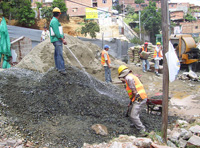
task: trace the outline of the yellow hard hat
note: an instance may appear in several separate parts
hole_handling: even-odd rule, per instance
[[[128,67],[124,65],[120,65],[122,66],[119,66],[118,71],[119,76],[123,70],[128,69]]]
[[[56,6],[53,10],[53,12],[61,12],[59,8],[57,7]]]
[[[158,42],[157,41],[157,45],[160,45],[162,43]]]

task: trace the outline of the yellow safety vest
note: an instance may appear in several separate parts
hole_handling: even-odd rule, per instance
[[[107,51],[103,50],[101,56],[101,64],[104,65],[105,64],[105,60],[104,55],[106,53],[108,61],[108,64],[112,63],[111,62]]]
[[[127,74],[130,75],[134,80],[136,89],[138,94],[140,95],[141,99],[143,99],[147,98],[147,95],[144,89],[143,85],[140,81],[138,77],[137,77],[131,73]],[[126,82],[126,90],[128,94],[131,101],[134,102],[135,100],[135,95],[133,98],[133,93],[129,86],[128,85],[127,80]]]

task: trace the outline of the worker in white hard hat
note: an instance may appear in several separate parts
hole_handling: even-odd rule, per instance
[[[61,25],[58,20],[61,14],[61,12],[59,8],[55,7],[53,10],[53,17],[50,23],[49,29],[50,31],[50,38],[51,44],[52,42],[55,48],[54,57],[55,63],[55,67],[60,73],[64,75],[66,74],[64,58],[63,57],[63,44],[66,45],[67,45],[67,42],[65,41],[63,31]]]
[[[146,130],[145,127],[140,120],[140,118],[139,116],[142,105],[143,105],[146,103],[147,99],[147,95],[144,89],[143,85],[137,76],[134,75],[131,70],[129,70],[127,66],[123,65],[120,65],[118,69],[119,79],[120,79],[126,83],[126,89],[129,96],[130,102],[129,106],[130,105],[132,105],[131,114],[130,113],[130,118],[132,122],[131,127],[134,127],[138,129],[140,133],[145,133]]]
[[[154,50],[153,58],[154,58],[155,63],[154,67],[155,65],[155,73],[157,76],[161,76],[160,75],[158,72],[159,66],[159,62],[162,58],[163,57],[162,54],[162,46],[160,42],[157,42],[156,45],[157,45]]]

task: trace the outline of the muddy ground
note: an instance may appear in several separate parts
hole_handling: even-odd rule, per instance
[[[75,67],[67,66],[67,74],[65,77],[52,68],[50,70],[43,74],[19,68],[12,68],[8,70],[5,70],[0,73],[0,84],[1,112],[8,117],[8,124],[13,125],[18,132],[19,130],[26,139],[24,140],[33,141],[36,146],[63,147],[81,147],[85,143],[98,143],[110,140],[114,137],[116,137],[121,134],[132,135],[138,136],[137,130],[134,128],[130,128],[130,121],[125,115],[128,102],[127,95],[125,91],[112,84],[108,84],[98,80],[93,77],[89,76]],[[150,115],[146,113],[145,106],[140,117],[149,132],[150,130],[159,131],[161,128],[161,116],[157,115]],[[103,124],[108,128],[109,136],[101,136],[96,134],[90,127],[94,124]],[[175,121],[176,117],[169,117],[169,124]]]

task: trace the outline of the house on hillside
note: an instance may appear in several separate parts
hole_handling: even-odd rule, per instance
[[[86,14],[86,13],[85,9],[90,7],[94,8],[106,10],[110,12],[111,12],[112,8],[112,0],[75,0],[71,1],[65,0],[66,6],[68,9],[67,14],[68,12],[69,16],[85,16]]]
[[[190,6],[191,12],[193,17],[197,18],[195,19],[200,19],[200,6]]]
[[[196,20],[198,21],[188,22],[181,22],[180,24],[182,28],[182,33],[187,33],[196,34],[200,34],[200,20]]]
[[[68,16],[85,16],[86,14],[86,13],[85,9],[90,7],[95,8],[103,9],[104,10],[108,10],[110,13],[112,9],[112,0],[64,0],[67,8],[68,8],[67,13],[68,14],[70,15]],[[32,4],[32,7],[36,7],[35,1],[36,2],[42,2],[44,6],[50,6],[53,1],[54,0],[31,0]]]

